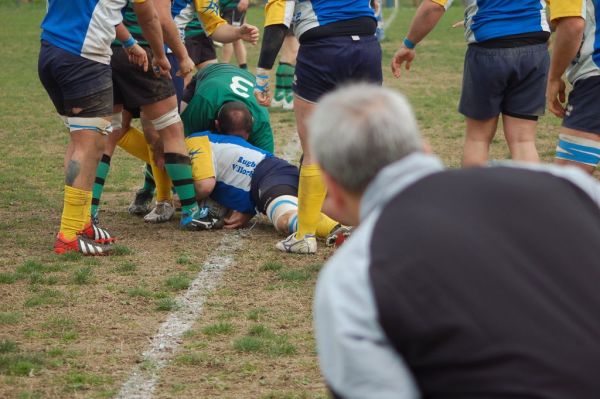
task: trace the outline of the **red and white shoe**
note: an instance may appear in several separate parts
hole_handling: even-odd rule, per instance
[[[97,226],[91,222],[90,222],[78,233],[85,238],[92,240],[97,243],[102,244],[111,244],[115,242],[116,238],[111,236],[107,230]]]
[[[80,235],[71,240],[66,239],[63,234],[59,232],[54,245],[54,252],[58,254],[64,254],[70,252],[79,252],[87,256],[97,256],[108,255],[112,248],[110,245],[101,244],[97,243],[90,239]]]
[[[332,231],[325,239],[326,246],[330,247],[334,247],[336,248],[341,246],[345,241],[352,233],[353,227],[341,225],[337,225]]]

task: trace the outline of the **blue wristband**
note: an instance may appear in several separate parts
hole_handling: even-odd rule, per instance
[[[403,44],[406,48],[410,49],[414,49],[416,46],[416,44],[414,43],[406,37],[403,40]]]
[[[130,36],[127,40],[122,42],[122,46],[126,49],[131,47],[135,45],[138,42],[132,37],[134,36]]]

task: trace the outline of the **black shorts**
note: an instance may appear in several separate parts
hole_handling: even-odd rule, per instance
[[[114,95],[114,104],[123,104],[125,108],[132,110],[145,105],[149,105],[170,97],[176,94],[172,80],[165,76],[156,77],[149,66],[147,73],[142,68],[129,62],[127,52],[121,47],[114,46],[111,61],[111,65],[113,73]],[[149,62],[151,62],[152,56],[152,52],[148,47],[143,47],[148,54]]]
[[[534,120],[545,113],[545,93],[549,59],[547,43],[508,48],[486,48],[470,45],[465,56],[462,91],[458,111],[467,117],[478,120],[484,120],[497,116],[501,113],[511,116]]]
[[[190,37],[186,37],[185,41],[185,45],[187,50],[190,57],[193,61],[196,66],[204,62],[217,59],[216,52],[213,43],[212,39],[203,33],[198,35]]]
[[[288,195],[297,196],[299,183],[299,169],[295,166],[282,159],[274,157],[269,157],[260,162],[254,172],[251,183],[251,194],[257,210],[261,213],[265,213],[268,206],[273,199],[283,195]]]
[[[379,43],[374,35],[370,36],[343,36],[313,39],[301,44],[298,52],[293,90],[301,98],[310,102],[317,102],[322,95],[333,90],[340,85],[356,82],[367,82],[382,85],[382,53]]]
[[[221,17],[227,21],[230,25],[238,27],[244,23],[245,19],[246,12],[241,12],[236,8],[230,8],[221,11]]]
[[[567,128],[590,133],[600,134],[600,76],[593,76],[588,78],[577,80],[569,95],[566,114],[563,120],[562,126]]]
[[[38,63],[38,72],[40,80],[59,114],[64,116],[91,117],[106,117],[112,115],[113,101],[113,91],[110,66],[72,54],[43,40],[42,40]],[[71,111],[75,108],[82,110],[75,114]]]

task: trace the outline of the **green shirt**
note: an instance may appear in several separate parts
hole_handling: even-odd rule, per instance
[[[198,71],[195,92],[187,107],[181,115],[184,126],[186,136],[196,132],[210,130],[219,110],[224,103],[232,101],[240,101],[247,106],[253,118],[253,127],[248,142],[261,149],[273,153],[274,149],[273,135],[268,112],[266,108],[259,105],[256,100],[253,93],[255,81],[254,75],[231,64],[212,64]]]

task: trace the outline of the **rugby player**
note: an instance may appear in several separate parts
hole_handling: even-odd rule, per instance
[[[110,252],[110,247],[102,243],[114,241],[105,230],[97,228],[91,224],[92,189],[96,170],[106,142],[106,135],[110,133],[113,96],[110,62],[111,52],[110,43],[116,36],[116,27],[122,20],[121,10],[127,5],[126,0],[110,0],[102,2],[102,7],[96,7],[97,0],[75,0],[67,8],[63,1],[48,0],[46,15],[42,23],[41,46],[38,67],[39,76],[55,107],[70,132],[70,139],[65,158],[65,187],[60,229],[53,250],[60,254],[73,251],[88,255],[103,255]],[[165,75],[169,73],[170,65],[163,48],[163,37],[157,14],[152,1],[135,0],[132,7],[153,51],[152,65],[156,74]]]
[[[600,159],[600,28],[597,24],[600,10],[600,1],[596,0],[578,1],[566,0],[550,2],[551,23],[555,24],[555,36],[548,80],[547,93],[548,109],[563,120],[556,152],[556,163],[576,165],[589,173],[594,173]],[[564,107],[566,85],[561,77],[566,70],[568,80],[573,87],[568,99],[568,104]]]
[[[469,45],[466,55],[459,112],[466,116],[466,135],[462,163],[466,166],[485,164],[489,157],[489,148],[496,131],[500,113],[502,118],[504,132],[513,160],[536,162],[540,160],[534,143],[538,117],[544,114],[546,81],[549,62],[547,46],[550,30],[546,18],[546,2],[542,0],[513,1],[467,0],[465,15],[465,36]],[[453,0],[424,0],[416,12],[404,41],[392,59],[392,71],[395,77],[400,77],[402,64],[408,70],[416,55],[415,48],[437,24]]]
[[[271,101],[269,86],[270,71],[294,16],[293,30],[300,43],[293,84],[295,113],[298,133],[304,154],[300,174],[298,200],[298,231],[276,245],[279,251],[314,254],[317,249],[315,234],[326,192],[319,169],[307,144],[308,136],[306,121],[320,97],[340,85],[352,81],[365,81],[382,84],[381,49],[375,35],[377,22],[369,0],[269,0],[265,8],[266,16],[264,36],[256,76],[255,94],[262,106],[268,106]]]

